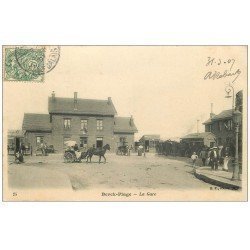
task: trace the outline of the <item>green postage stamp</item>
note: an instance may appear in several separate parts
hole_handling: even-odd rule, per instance
[[[43,82],[44,78],[45,58],[45,48],[36,48],[38,49],[30,48],[21,48],[15,47],[17,48],[5,48],[5,67],[4,76],[5,80],[10,81],[26,81],[39,82]]]
[[[57,64],[59,60],[60,56],[60,46],[55,46],[16,46],[8,47],[4,48],[4,80],[8,81],[37,82],[44,82],[45,74],[51,72]]]

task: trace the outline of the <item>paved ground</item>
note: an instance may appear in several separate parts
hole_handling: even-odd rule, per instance
[[[236,190],[241,189],[242,183],[240,180],[236,180],[232,181],[232,173],[230,172],[226,172],[221,169],[223,168],[219,166],[218,170],[217,171],[213,171],[212,172],[211,167],[201,167],[196,169],[196,171],[195,176],[200,179],[213,184],[220,187],[229,189],[234,190]],[[242,177],[240,174],[240,178],[242,178]]]
[[[9,168],[9,182],[10,186],[27,188],[34,187],[53,187],[70,186],[75,190],[97,188],[134,188],[141,189],[145,188],[162,189],[208,189],[211,185],[196,178],[193,173],[192,168],[188,159],[183,161],[167,158],[163,156],[158,156],[154,154],[147,154],[146,157],[140,157],[134,154],[130,156],[118,156],[114,154],[107,154],[107,164],[98,164],[98,157],[92,157],[93,162],[88,164],[86,162],[78,163],[64,163],[61,154],[52,154],[46,157],[44,156],[25,156],[25,164],[11,164],[13,157],[9,158],[10,165]]]

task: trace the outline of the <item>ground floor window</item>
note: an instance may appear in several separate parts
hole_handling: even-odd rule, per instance
[[[103,138],[101,137],[97,137],[96,140],[96,147],[99,148],[103,147]]]
[[[80,137],[80,147],[84,148],[88,148],[87,147],[88,138],[86,137]]]
[[[126,143],[126,137],[120,137],[119,139],[121,144]]]
[[[44,141],[44,137],[42,136],[37,136],[36,139],[36,146],[40,146]]]

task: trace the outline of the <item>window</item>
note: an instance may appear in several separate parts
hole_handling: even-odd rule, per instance
[[[87,148],[87,137],[80,137],[80,147],[83,148]]]
[[[212,132],[212,124],[210,124],[209,127],[209,132]]]
[[[85,119],[81,119],[81,130],[85,130],[83,131],[87,132],[88,121]]]
[[[222,126],[223,126],[221,121],[219,121],[218,124],[218,130],[221,131],[222,131]]]
[[[205,132],[211,132],[210,129],[210,125],[205,125]]]
[[[99,131],[103,130],[103,120],[97,120],[97,130]]]
[[[70,129],[71,127],[71,119],[67,118],[65,118],[64,121],[64,129]]]
[[[224,122],[224,125],[227,130],[232,130],[233,129],[233,125],[232,120],[228,120]]]
[[[44,139],[43,136],[37,136],[36,139],[36,145],[38,146],[42,143],[43,143],[44,140],[42,139]]]

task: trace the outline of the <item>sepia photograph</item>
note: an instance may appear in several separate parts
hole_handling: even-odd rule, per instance
[[[247,46],[106,46],[4,45],[3,53],[3,201],[247,201],[247,193]]]

